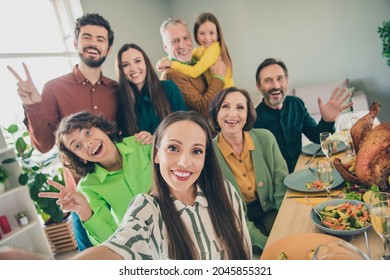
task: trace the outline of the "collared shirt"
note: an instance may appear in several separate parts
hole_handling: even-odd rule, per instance
[[[137,117],[137,124],[141,132],[142,131],[149,131],[152,135],[159,124],[160,124],[161,120],[157,114],[150,98],[150,95],[146,86],[144,86],[141,91],[140,95],[136,95],[135,100],[135,110]],[[178,87],[173,81],[168,80],[166,81],[160,81],[166,95],[169,104],[170,104],[172,113],[173,112],[182,110],[187,112],[187,108],[185,104],[184,99]]]
[[[101,114],[106,118],[113,121],[116,121],[117,101],[117,90],[118,86],[116,82],[102,75],[99,81],[93,85],[85,78],[76,65],[73,69],[73,72],[54,79],[46,83],[42,92],[42,102],[24,106],[28,131],[33,144],[37,149],[43,153],[47,152],[54,146],[55,140],[54,133],[59,123],[65,116],[82,111],[87,111],[94,114]]]
[[[221,133],[218,139],[218,145],[221,152],[232,172],[234,176],[246,203],[250,203],[256,200],[255,191],[255,176],[254,171],[253,164],[250,152],[256,149],[255,148],[253,141],[248,132],[244,132],[243,139],[244,137],[243,149],[241,155],[239,156],[235,153],[232,147],[227,143],[222,134]]]
[[[126,259],[148,259],[146,260],[168,259],[168,248],[169,246],[165,224],[162,217],[160,208],[156,199],[148,194],[142,194],[135,197],[130,206],[126,214],[120,227],[110,239],[103,244]],[[197,195],[194,206],[186,205],[173,197],[175,207],[188,231],[201,259],[206,260],[216,260],[227,259],[226,253],[215,232],[208,210],[208,202],[199,186],[197,188]],[[226,185],[227,194],[231,201],[234,210],[242,222],[244,237],[244,241],[248,246],[248,255],[251,255],[251,245],[249,235],[247,228],[241,198],[230,183]]]
[[[145,145],[139,144],[134,137],[124,138],[122,142],[116,143],[117,148],[122,157],[122,169],[115,171],[108,171],[98,164],[95,165],[95,172],[89,174],[80,180],[78,187],[78,191],[85,195],[93,212],[93,214],[89,220],[83,223],[91,242],[95,245],[99,244],[104,241],[116,230],[127,210],[129,204],[134,197],[138,194],[148,192],[151,187],[151,180],[152,176],[151,169],[151,145]]]

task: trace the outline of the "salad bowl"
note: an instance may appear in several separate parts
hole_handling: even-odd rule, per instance
[[[368,205],[362,201],[345,199],[331,199],[312,207],[319,212],[323,219],[322,221],[312,208],[310,212],[311,219],[317,228],[326,233],[343,238],[348,238],[362,233],[366,231],[371,227],[370,216],[368,210]]]

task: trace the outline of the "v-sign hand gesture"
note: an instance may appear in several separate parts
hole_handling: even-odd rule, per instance
[[[46,181],[60,192],[41,192],[37,195],[40,197],[57,199],[56,205],[60,205],[62,211],[73,211],[77,213],[82,221],[87,221],[93,214],[88,202],[84,195],[76,191],[72,188],[68,188],[61,184],[52,180]]]
[[[17,84],[17,91],[24,105],[25,104],[33,104],[41,102],[41,96],[32,80],[29,70],[26,65],[25,63],[22,63],[25,73],[27,79],[23,80],[20,76],[12,67],[8,66],[7,67],[8,69],[18,81]]]

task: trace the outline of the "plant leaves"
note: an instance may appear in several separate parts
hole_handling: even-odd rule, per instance
[[[19,184],[24,185],[26,185],[28,181],[29,176],[27,175],[29,174],[24,173],[20,175],[18,179]]]
[[[6,130],[8,130],[6,131],[12,134],[18,131],[19,129],[19,127],[15,124],[10,125]]]
[[[15,147],[18,153],[18,156],[21,157],[26,149],[27,149],[27,145],[24,139],[20,137],[16,140]]]
[[[16,161],[16,158],[8,158],[4,160],[3,159],[2,164],[8,164],[12,163]]]

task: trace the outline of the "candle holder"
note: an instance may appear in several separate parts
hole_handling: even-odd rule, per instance
[[[11,232],[11,228],[7,218],[4,214],[3,216],[0,216],[0,227],[3,233],[6,234],[10,232]]]

